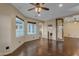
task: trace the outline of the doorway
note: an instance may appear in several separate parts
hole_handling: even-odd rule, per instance
[[[64,41],[64,36],[63,38],[64,33],[63,30],[63,26],[64,20],[62,18],[58,18],[57,20],[56,18],[56,41]]]
[[[48,36],[48,40],[52,40],[52,36],[53,34],[52,30],[53,30],[52,24],[48,25],[48,33],[47,31]]]

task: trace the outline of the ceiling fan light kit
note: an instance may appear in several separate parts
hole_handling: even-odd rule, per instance
[[[38,9],[36,6],[35,11],[37,12],[41,12],[43,10],[39,7]]]

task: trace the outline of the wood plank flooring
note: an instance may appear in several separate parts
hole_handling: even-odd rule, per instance
[[[71,38],[65,38],[64,41],[59,41],[51,40],[43,39],[39,39],[32,41],[24,43],[24,44],[15,51],[12,53],[6,56],[72,56],[79,55],[79,39]]]

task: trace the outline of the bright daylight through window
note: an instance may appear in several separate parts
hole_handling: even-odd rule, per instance
[[[27,34],[36,34],[36,23],[30,22],[28,22],[27,27]]]
[[[19,37],[24,36],[24,21],[17,17],[16,18],[16,37]]]

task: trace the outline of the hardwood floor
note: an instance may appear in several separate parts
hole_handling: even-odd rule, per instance
[[[53,40],[41,39],[36,40],[24,43],[24,44],[15,51],[12,53],[6,56],[66,56],[79,55],[79,39],[74,39],[76,38],[72,39],[74,38],[65,38],[64,41],[57,41]]]
[[[77,56],[79,56],[79,38],[65,38],[64,45],[64,55]]]

